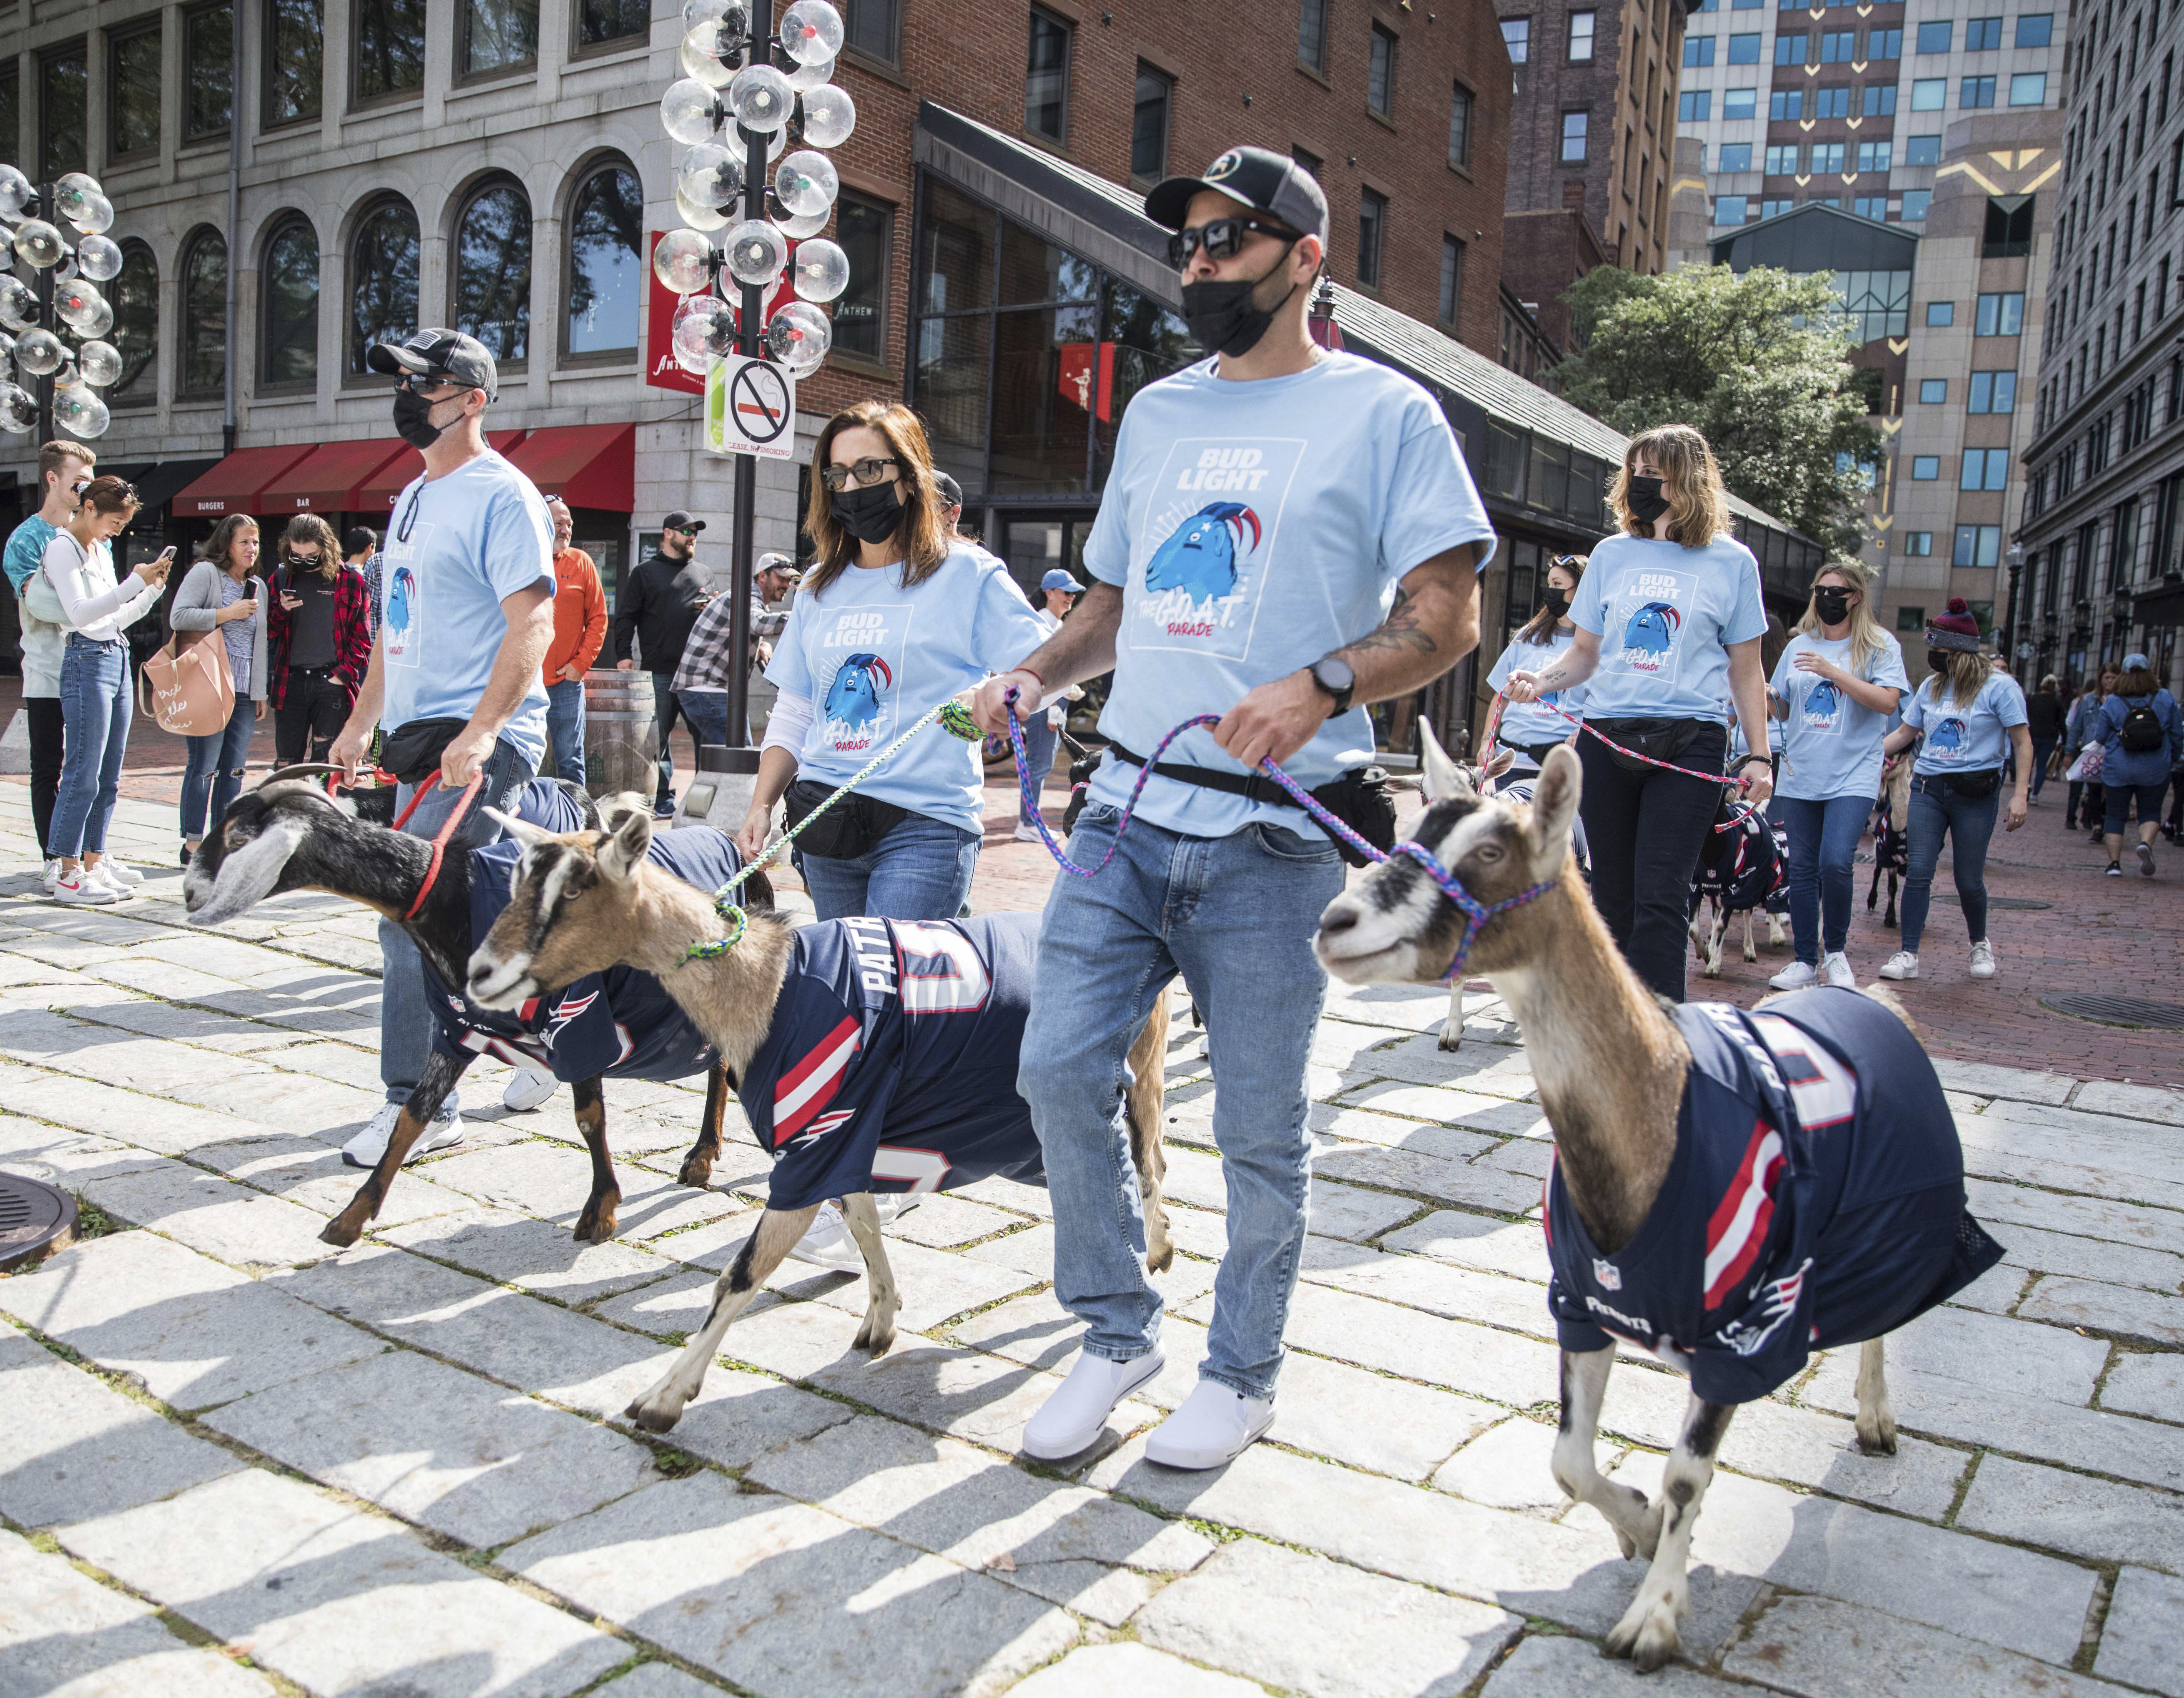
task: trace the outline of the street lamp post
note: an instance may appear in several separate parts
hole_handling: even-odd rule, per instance
[[[2014,541],[2007,552],[2009,568],[2008,594],[2002,650],[2010,671],[2014,674],[2018,660],[2016,638],[2020,589],[2025,554],[2022,542]]]
[[[7,263],[32,268],[32,284],[14,275],[0,276],[0,357],[12,357],[15,376],[31,383],[0,380],[0,430],[48,441],[61,431],[81,440],[103,436],[111,421],[107,404],[97,392],[121,376],[121,352],[106,338],[114,326],[114,310],[97,286],[120,275],[123,255],[107,235],[114,211],[95,178],[73,172],[36,187],[14,166],[0,165],[0,230],[6,230]]]

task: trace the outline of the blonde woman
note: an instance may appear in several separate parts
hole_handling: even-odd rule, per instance
[[[2032,752],[2023,693],[2012,677],[1994,671],[1980,651],[1977,621],[1959,597],[1926,627],[1927,663],[1931,673],[1904,702],[1903,723],[1882,745],[1892,756],[1919,742],[1909,804],[1907,880],[1901,905],[1902,947],[1879,971],[1883,979],[1908,980],[1920,977],[1919,951],[1943,838],[1951,842],[1953,877],[1971,943],[1970,977],[1993,977],[1997,963],[1987,934],[1984,863],[2002,801],[2004,757],[2014,750],[2017,776],[2007,809],[2007,830],[2019,830],[2025,821]]]
[[[1769,684],[1770,710],[1782,727],[1784,768],[1769,815],[1786,827],[1789,850],[1788,897],[1795,951],[1794,961],[1769,981],[1786,991],[1819,983],[1853,988],[1856,978],[1845,957],[1856,849],[1880,782],[1886,725],[1909,686],[1898,644],[1872,617],[1870,572],[1859,562],[1845,560],[1825,565],[1814,579],[1808,608],[1781,653]]]
[[[1587,683],[1585,722],[1624,748],[1701,775],[1722,772],[1728,746],[1726,702],[1749,727],[1768,722],[1761,642],[1767,627],[1755,558],[1729,534],[1728,496],[1704,436],[1687,426],[1663,426],[1633,437],[1608,493],[1621,532],[1596,545],[1570,611],[1576,632],[1568,651],[1541,669],[1513,671],[1505,693],[1513,704]],[[1691,880],[1724,788],[1710,778],[1663,770],[1585,737],[1577,745],[1585,771],[1581,813],[1592,857],[1594,900],[1631,967],[1659,995],[1682,1000]],[[1772,793],[1771,761],[1763,748],[1738,765],[1743,793],[1760,804]]]

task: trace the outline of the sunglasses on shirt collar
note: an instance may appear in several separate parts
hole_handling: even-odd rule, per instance
[[[1202,225],[1187,227],[1170,236],[1167,250],[1171,264],[1180,271],[1201,247],[1209,259],[1217,262],[1231,258],[1241,251],[1250,231],[1270,234],[1287,244],[1301,239],[1301,233],[1277,221],[1241,216],[1213,220]]]

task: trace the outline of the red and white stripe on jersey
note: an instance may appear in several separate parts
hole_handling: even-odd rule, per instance
[[[846,1016],[794,1067],[781,1076],[776,1085],[773,1106],[773,1143],[777,1148],[788,1142],[825,1106],[839,1088],[847,1067],[861,1041],[861,1027],[855,1017]]]
[[[1780,1016],[1758,1012],[1752,1019],[1777,1062],[1802,1127],[1808,1131],[1848,1122],[1854,1116],[1857,1103],[1856,1075],[1819,1043]]]
[[[1736,1176],[1708,1222],[1703,1307],[1714,1310],[1730,1294],[1737,1281],[1748,1272],[1764,1247],[1774,1211],[1772,1187],[1784,1169],[1784,1143],[1778,1132],[1763,1119],[1757,1121]]]

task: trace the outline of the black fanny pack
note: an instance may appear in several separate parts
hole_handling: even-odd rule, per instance
[[[410,721],[385,737],[380,765],[404,784],[416,784],[440,769],[446,748],[462,732],[470,721],[461,717],[437,717]]]
[[[1951,773],[1942,775],[1942,782],[1949,792],[1965,799],[1978,800],[1993,797],[2000,788],[2003,770],[1997,767],[1962,773]]]
[[[1711,721],[1685,719],[1606,719],[1589,721],[1599,733],[1631,752],[1629,755],[1616,749],[1608,751],[1618,765],[1630,771],[1646,771],[1646,762],[1633,756],[1641,755],[1660,761],[1676,762],[1707,731],[1717,728]]]
[[[852,792],[827,810],[795,843],[803,854],[830,859],[854,860],[866,855],[894,828],[909,816],[909,810],[873,798]],[[783,796],[786,828],[792,831],[815,811],[838,787],[819,782],[800,780],[792,783]]]
[[[1536,766],[1543,766],[1547,755],[1554,748],[1562,746],[1563,739],[1558,738],[1535,744],[1518,743],[1498,736],[1495,739],[1503,748],[1524,756]]]
[[[1384,855],[1392,848],[1396,839],[1396,817],[1393,793],[1384,771],[1376,765],[1350,770],[1338,779],[1309,792],[1312,799]],[[1243,796],[1251,800],[1301,810],[1295,798],[1268,777],[1162,761],[1151,766],[1157,775],[1195,786]],[[1364,867],[1371,862],[1338,836],[1333,840],[1342,858],[1352,866]],[[1109,752],[1128,764],[1145,766],[1145,758],[1112,743]]]

